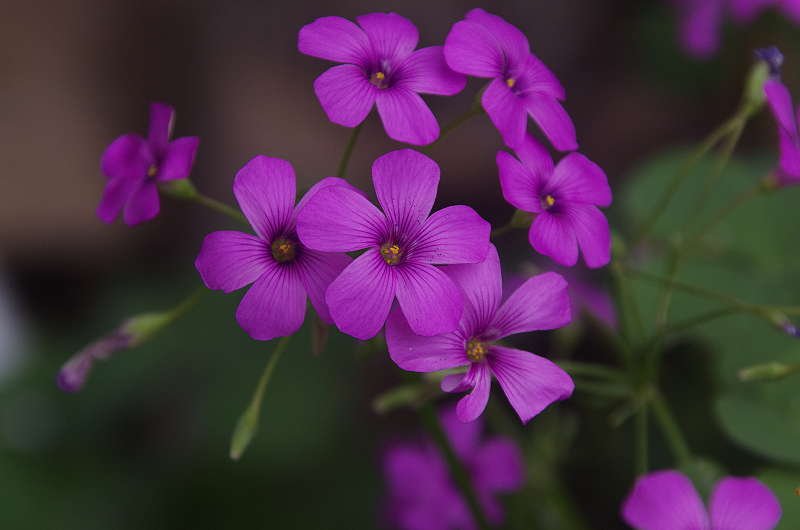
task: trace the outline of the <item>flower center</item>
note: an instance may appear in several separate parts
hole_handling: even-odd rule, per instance
[[[383,71],[379,71],[374,73],[370,76],[370,82],[375,86],[381,89],[388,88],[388,80],[386,75]]]
[[[553,196],[548,194],[543,198],[541,200],[541,206],[544,210],[548,210],[549,209],[554,205],[556,201],[554,197]]]
[[[154,164],[149,167],[149,168],[147,172],[147,176],[151,178],[156,176],[158,172],[158,167]]]
[[[516,79],[510,77],[508,78],[507,78],[505,82],[509,88],[513,88],[516,83]]]
[[[382,257],[387,264],[392,265],[398,265],[400,262],[404,252],[402,248],[398,244],[390,242],[387,242],[380,247],[380,252]]]
[[[279,262],[287,262],[293,260],[296,255],[296,244],[288,238],[282,237],[274,240],[271,245],[271,251],[274,259]]]
[[[484,358],[488,352],[488,345],[484,342],[477,339],[472,339],[468,341],[466,349],[466,354],[468,358],[471,362],[478,362],[484,359]]]

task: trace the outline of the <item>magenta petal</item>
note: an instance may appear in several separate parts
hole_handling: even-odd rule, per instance
[[[255,340],[270,340],[276,337],[291,335],[297,331],[303,323],[306,307],[306,292],[299,278],[296,268],[292,266],[287,266],[271,260],[265,262],[267,266],[265,271],[246,293],[236,311],[236,319],[240,326]]]
[[[499,151],[496,156],[500,183],[503,196],[508,203],[521,210],[528,212],[538,212],[542,211],[540,193],[541,181],[531,170],[524,166],[521,162],[505,151]]]
[[[318,77],[314,83],[314,90],[323,108],[331,122],[347,127],[354,127],[360,124],[367,116],[375,103],[377,88],[370,83],[362,67],[349,64],[345,64],[332,67]]]
[[[289,225],[293,212],[296,192],[295,173],[290,163],[284,160],[261,155],[253,158],[236,174],[233,187],[234,194],[244,214],[258,235],[268,243],[275,237],[280,236]]]
[[[173,107],[169,105],[157,102],[150,105],[150,116],[148,137],[148,141],[155,151],[155,154],[160,157],[166,149],[168,144],[174,122],[175,112]]]
[[[314,307],[321,319],[329,324],[333,323],[325,298],[327,289],[333,281],[352,261],[351,257],[341,253],[327,253],[304,248],[301,252],[296,261],[297,268],[300,279]]]
[[[411,53],[417,46],[419,36],[417,29],[411,21],[395,13],[372,13],[357,17],[357,22],[363,29],[369,40],[373,54],[382,59],[402,59]]]
[[[629,525],[641,530],[674,530],[678,529],[709,530],[707,513],[699,496],[688,478],[680,472],[671,470],[652,472],[638,479],[632,491],[623,504],[622,516]]]
[[[483,333],[495,315],[502,296],[502,281],[499,257],[496,248],[490,242],[488,252],[484,261],[476,264],[453,265],[447,266],[442,269],[460,288],[464,298],[464,311],[462,319],[462,327],[467,336]]]
[[[800,138],[790,136],[784,129],[779,129],[780,163],[780,168],[784,173],[790,177],[800,177]]]
[[[586,265],[591,268],[596,268],[604,266],[610,262],[611,244],[610,230],[606,217],[595,206],[575,204],[564,208],[565,215],[569,218]]]
[[[612,198],[611,190],[604,172],[599,166],[580,153],[571,153],[560,161],[553,174],[547,183],[547,190],[552,193],[561,200],[607,207],[611,204]]]
[[[524,101],[513,93],[502,79],[494,79],[487,87],[482,97],[482,105],[494,125],[500,133],[505,143],[511,148],[515,148],[523,142],[525,136],[527,117]]]
[[[210,289],[221,290],[228,293],[241,288],[256,281],[267,269],[272,260],[266,242],[252,235],[234,231],[218,231],[209,234],[205,237],[200,251],[195,261],[195,265],[205,284]]]
[[[719,482],[715,487],[710,499],[709,508],[712,528],[728,530],[771,530],[776,526],[781,517],[781,508],[778,500],[773,492],[762,483],[754,478],[743,478],[727,477]]]
[[[578,256],[578,246],[576,237],[570,221],[565,215],[543,212],[537,216],[533,222],[529,232],[529,241],[536,251],[549,257],[561,265],[572,266],[576,264]]]
[[[298,202],[294,210],[294,217],[296,218],[311,198],[319,191],[330,186],[341,186],[357,193],[365,197],[367,196],[362,191],[348,183],[346,180],[336,177],[326,177],[314,184],[303,196]]]
[[[317,19],[310,24],[303,26],[298,34],[298,50],[304,54],[337,62],[360,64],[370,53],[370,46],[364,31],[354,23],[341,17],[330,16]]]
[[[524,92],[535,92],[553,97],[560,100],[565,99],[565,92],[563,87],[557,78],[538,57],[530,53],[525,61],[522,77],[524,84]]]
[[[144,139],[136,134],[127,134],[117,138],[107,147],[102,156],[101,163],[101,170],[106,177],[113,178],[140,179],[144,178],[153,162],[152,155]]]
[[[525,97],[525,106],[528,112],[558,151],[571,151],[578,148],[574,124],[558,100],[549,96],[536,94],[530,94]]]
[[[478,263],[484,260],[487,254],[491,227],[488,222],[483,219],[470,207],[459,205],[445,208],[434,213],[427,219],[417,236],[417,240],[412,255],[414,260],[434,264]]]
[[[399,306],[395,306],[390,312],[386,325],[386,339],[390,356],[397,365],[404,370],[420,372],[431,372],[469,365],[465,353],[465,346],[463,338],[456,332],[427,337],[416,334],[411,329]]]
[[[376,159],[372,166],[373,183],[379,201],[395,230],[400,229],[409,233],[415,233],[416,229],[422,225],[428,216],[435,200],[439,179],[439,166],[430,158],[417,151],[408,148],[390,152]]]
[[[775,0],[729,0],[729,6],[733,18],[739,22],[751,22],[761,10],[770,5],[775,4]],[[778,0],[778,4],[782,0]],[[783,2],[785,4],[788,2]]]
[[[153,180],[147,179],[142,181],[138,189],[133,192],[128,201],[124,211],[124,221],[127,225],[132,226],[152,219],[157,216],[160,208],[157,185]]]
[[[542,182],[550,178],[554,170],[554,162],[547,148],[530,134],[526,134],[522,143],[514,149],[514,152],[521,162]]]
[[[158,171],[158,180],[163,181],[187,178],[191,171],[194,161],[199,143],[199,137],[182,137],[171,142],[167,145],[165,156]]]
[[[797,137],[797,127],[791,96],[786,86],[780,80],[768,80],[764,85],[764,92],[773,114],[780,127],[791,137]]]
[[[463,310],[463,298],[459,289],[445,273],[432,265],[421,263],[406,262],[397,268],[397,299],[411,329],[419,335],[430,336],[451,332],[457,327]]]
[[[686,52],[698,59],[707,59],[716,52],[719,45],[719,35],[723,6],[723,0],[689,0],[683,10],[680,26],[680,36],[681,42]]]
[[[380,331],[385,322],[395,295],[396,284],[394,270],[384,262],[378,249],[372,248],[357,258],[332,282],[327,291],[326,300],[332,318],[341,331],[362,340],[370,339]]]
[[[472,76],[489,78],[502,76],[504,66],[502,53],[498,48],[496,42],[483,26],[475,22],[469,21],[460,21],[453,26],[446,38],[444,49],[444,54],[447,64],[455,71]]]
[[[548,272],[531,277],[512,293],[499,309],[489,327],[493,331],[492,340],[523,332],[554,329],[567,325],[571,320],[570,298],[568,292],[568,284],[561,275],[553,272]]]
[[[106,223],[112,222],[117,216],[136,190],[138,190],[145,177],[136,178],[120,177],[116,177],[109,180],[104,188],[103,195],[96,211],[98,217]]]
[[[306,247],[327,252],[346,252],[359,250],[381,244],[386,228],[386,218],[375,206],[360,193],[343,186],[329,186],[315,192],[302,209],[296,219],[298,236]]]
[[[474,22],[482,26],[488,33],[496,44],[499,51],[507,62],[510,67],[523,63],[530,50],[528,41],[524,33],[501,17],[487,12],[479,7],[468,12],[465,18],[467,21]]]
[[[458,419],[463,422],[470,422],[475,420],[482,414],[488,402],[491,385],[491,372],[488,364],[484,362],[472,364],[468,373],[464,376],[463,385],[473,389],[471,392],[459,400],[456,411]]]
[[[400,81],[401,85],[415,92],[449,96],[459,93],[466,86],[466,77],[452,70],[445,61],[442,46],[433,46],[417,50],[407,57],[399,67]]]
[[[376,105],[387,135],[394,140],[415,145],[428,145],[439,137],[439,125],[431,110],[419,94],[407,87],[401,86],[396,86],[392,88],[379,91],[376,98]]]
[[[458,457],[466,461],[474,461],[476,452],[480,450],[481,435],[484,426],[482,420],[465,423],[460,421],[457,416],[456,407],[448,405],[440,410],[440,420],[443,428],[452,446]]]
[[[480,485],[480,489],[491,492],[512,492],[522,487],[525,479],[525,464],[520,449],[512,440],[499,437],[488,439],[472,456],[474,482]]]

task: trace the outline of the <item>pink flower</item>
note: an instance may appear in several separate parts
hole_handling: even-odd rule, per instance
[[[790,93],[785,85],[778,79],[769,79],[764,86],[766,97],[778,126],[778,130],[780,150],[780,157],[779,166],[775,172],[779,184],[783,186],[795,185],[800,183],[800,136]]]

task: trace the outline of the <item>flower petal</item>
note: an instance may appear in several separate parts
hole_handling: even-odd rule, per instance
[[[200,251],[195,261],[195,265],[204,283],[209,289],[220,290],[227,293],[234,291],[256,281],[267,269],[272,258],[264,241],[252,235],[236,231],[219,231],[208,234],[205,238]]]
[[[439,166],[430,158],[417,151],[408,148],[390,152],[376,159],[372,167],[373,184],[379,201],[394,230],[409,235],[414,234],[424,222],[428,216],[435,200],[439,179]]]
[[[485,28],[475,22],[463,20],[454,24],[446,38],[444,49],[444,54],[447,64],[455,71],[472,76],[490,78],[502,76],[504,64],[502,55],[495,41]]]
[[[667,470],[650,473],[638,479],[632,491],[624,502],[622,509],[622,516],[629,525],[641,530],[673,530],[678,529],[709,530],[707,513],[697,492],[687,477],[678,471]]]
[[[475,22],[484,28],[496,43],[497,49],[502,55],[511,67],[524,61],[530,50],[528,40],[522,31],[499,16],[487,12],[480,8],[476,8],[469,11],[466,15],[465,19],[471,22]]]
[[[800,138],[792,137],[783,129],[779,129],[779,136],[780,156],[779,167],[785,174],[791,177],[800,177]]]
[[[519,160],[530,170],[536,175],[539,180],[543,182],[551,177],[554,170],[554,162],[547,148],[530,134],[526,134],[522,143],[513,150]]]
[[[470,207],[459,205],[445,208],[434,213],[426,220],[417,236],[416,243],[410,258],[424,263],[439,264],[477,263],[486,259],[489,243],[489,234],[492,227]]]
[[[306,292],[299,278],[296,267],[286,265],[270,260],[265,262],[267,268],[246,293],[236,311],[236,319],[240,326],[255,340],[266,340],[295,333],[302,325],[306,309]]]
[[[714,488],[709,505],[712,527],[727,530],[771,530],[776,526],[781,517],[781,507],[774,493],[756,478],[742,478],[728,477],[721,480]]]
[[[518,147],[523,141],[525,136],[527,117],[524,101],[513,93],[503,80],[494,79],[485,90],[481,100],[484,109],[494,125],[498,130],[507,146],[514,148]]]
[[[430,337],[418,335],[412,331],[400,308],[396,305],[390,312],[386,325],[386,340],[391,359],[403,370],[419,372],[431,372],[469,365],[465,352],[464,339],[456,332],[446,333]]]
[[[553,194],[557,199],[606,207],[611,204],[612,196],[605,173],[599,166],[580,153],[570,153],[559,162],[550,178],[545,186],[546,191]]]
[[[502,295],[502,283],[500,263],[496,248],[490,242],[488,252],[484,261],[476,264],[452,265],[441,268],[456,284],[460,289],[465,300],[461,326],[467,336],[471,337],[484,332],[494,317],[500,303]]]
[[[564,208],[566,216],[568,217],[583,256],[584,261],[589,268],[596,268],[604,266],[610,262],[611,244],[610,230],[606,217],[595,206],[574,204]]]
[[[459,289],[447,275],[439,269],[429,264],[409,262],[408,261],[397,267],[397,299],[411,329],[419,335],[431,336],[454,331],[458,325],[463,309],[463,298]]]
[[[360,64],[369,56],[370,50],[369,42],[363,30],[356,24],[346,19],[335,16],[318,18],[313,22],[302,27],[298,36],[298,50],[304,54],[336,62]]]
[[[578,248],[576,236],[569,219],[565,215],[551,213],[546,211],[538,215],[533,222],[529,232],[529,242],[537,252],[549,257],[561,265],[572,266],[576,264],[578,256]]]
[[[680,23],[680,41],[685,51],[697,59],[707,59],[717,51],[719,44],[719,36],[723,5],[723,0],[692,0],[685,3]]]
[[[164,159],[161,164],[158,174],[158,180],[163,181],[187,178],[191,172],[199,142],[199,137],[183,137],[170,142],[167,147]]]
[[[332,67],[318,77],[314,83],[314,89],[322,107],[331,122],[347,127],[354,127],[360,124],[366,118],[373,106],[378,89],[371,84],[360,66],[346,64]]]
[[[332,319],[341,331],[362,340],[366,340],[376,335],[384,325],[395,295],[396,283],[394,271],[383,260],[378,249],[372,248],[357,258],[332,282],[327,291],[326,300]]]
[[[297,233],[304,245],[312,249],[328,252],[346,252],[359,250],[381,244],[386,230],[386,218],[373,204],[360,193],[343,186],[328,186],[316,191],[303,207],[297,217]]]
[[[487,363],[482,362],[478,363],[473,363],[467,373],[464,377],[461,386],[451,390],[454,391],[460,391],[464,388],[472,388],[471,392],[459,400],[456,410],[458,419],[463,422],[470,422],[476,420],[483,412],[488,402],[491,386],[491,372]]]
[[[563,87],[558,79],[540,59],[531,53],[527,57],[524,63],[521,78],[518,82],[524,93],[530,92],[534,92],[546,95],[561,100],[565,99],[565,92]]]
[[[417,28],[410,20],[395,13],[373,13],[357,17],[357,22],[363,29],[369,40],[373,54],[382,59],[392,59],[397,60],[405,58],[416,48],[419,37]]]
[[[524,424],[552,403],[570,397],[574,389],[574,384],[571,378],[565,371],[549,360],[529,352],[493,345],[487,357],[491,370],[509,401]]]
[[[333,323],[325,298],[327,289],[330,285],[353,260],[344,253],[330,253],[317,251],[306,248],[302,248],[296,260],[299,277],[314,307],[322,320],[330,324]]]
[[[387,135],[394,140],[415,145],[425,145],[429,144],[438,138],[440,132],[438,122],[429,107],[419,95],[408,87],[396,86],[389,89],[379,91],[376,98],[376,105]]]
[[[781,81],[775,80],[768,80],[764,85],[764,92],[773,114],[780,128],[784,131],[791,137],[797,137],[797,126],[791,96],[787,88]]]
[[[150,104],[150,118],[149,125],[148,140],[156,156],[160,158],[166,150],[174,123],[175,111],[172,106],[162,103],[155,102]]]
[[[496,437],[488,440],[473,454],[472,459],[473,481],[480,485],[480,489],[490,492],[512,492],[522,487],[525,479],[525,467],[522,454],[519,448],[512,440],[501,437]]]
[[[284,160],[261,155],[253,158],[236,174],[233,187],[234,194],[244,214],[258,235],[269,244],[273,238],[282,235],[288,227],[293,213],[296,190],[295,174],[291,164]]]
[[[117,216],[136,190],[140,187],[145,177],[136,178],[120,177],[114,177],[108,181],[104,189],[102,197],[96,212],[98,217],[106,223],[112,223]]]
[[[552,97],[535,93],[525,95],[525,106],[528,112],[558,151],[572,151],[578,148],[574,124],[558,100]]]
[[[433,46],[416,50],[404,60],[395,76],[399,85],[406,87],[415,92],[449,96],[454,95],[462,91],[466,84],[466,77],[452,70],[445,61],[442,46]]]
[[[145,140],[137,134],[127,134],[117,138],[107,147],[102,156],[101,163],[101,169],[104,175],[109,178],[116,178],[139,179],[144,178],[153,162],[152,156]]]
[[[769,5],[782,2],[774,2],[776,0],[729,0],[731,14],[733,18],[739,22],[751,22],[760,11]],[[791,3],[791,0],[788,2],[783,2],[784,3]]]
[[[524,166],[521,162],[505,151],[498,151],[496,157],[502,194],[506,201],[520,210],[537,213],[542,210],[540,197],[541,181],[531,170]]]
[[[499,309],[490,325],[492,340],[519,333],[543,330],[555,329],[567,325],[571,320],[571,309],[567,283],[561,275],[553,272],[548,272],[531,277],[512,293]]]
[[[124,221],[127,225],[132,226],[152,219],[158,215],[160,208],[158,192],[156,184],[153,180],[148,179],[141,181],[139,187],[131,195],[125,207],[124,214]]]
[[[341,186],[357,193],[365,197],[366,199],[366,194],[362,191],[348,183],[346,180],[336,177],[326,177],[314,184],[303,196],[298,202],[294,210],[294,217],[296,218],[311,198],[313,196],[319,191],[330,186]]]

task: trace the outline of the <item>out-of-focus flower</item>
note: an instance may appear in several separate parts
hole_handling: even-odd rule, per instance
[[[508,146],[514,148],[522,143],[525,135],[528,114],[532,117],[557,149],[563,151],[574,151],[578,147],[574,125],[559,101],[565,99],[564,89],[553,73],[531,52],[528,40],[520,30],[500,17],[486,12],[482,9],[473,9],[467,13],[465,19],[456,23],[446,38],[444,52],[447,63],[453,70],[472,76],[492,79],[482,96],[483,107]]]
[[[323,17],[303,27],[299,32],[298,47],[301,53],[344,64],[332,67],[315,80],[314,89],[323,108],[332,122],[348,127],[355,127],[365,119],[375,104],[387,133],[392,139],[417,145],[429,144],[439,137],[439,126],[435,117],[419,94],[454,95],[464,88],[466,81],[464,76],[451,70],[445,62],[441,45],[415,50],[419,38],[417,28],[407,19],[394,13],[374,13],[357,17],[358,25],[341,17]]]
[[[325,299],[325,292],[331,282],[352,261],[346,254],[322,252],[308,248],[299,241],[295,227],[296,220],[314,195],[330,188],[355,190],[343,180],[331,177],[321,181],[311,188],[295,207],[296,187],[294,170],[288,161],[258,155],[246,164],[236,175],[233,190],[241,209],[255,231],[256,236],[236,231],[217,231],[206,236],[195,265],[207,287],[228,293],[253,283],[243,298],[236,312],[237,323],[254,339],[263,340],[294,334],[304,322],[307,296],[322,319],[331,322]]]
[[[332,318],[340,330],[362,340],[371,338],[382,328],[395,298],[415,333],[430,336],[452,331],[457,325],[462,313],[463,301],[458,288],[448,276],[433,264],[477,263],[484,259],[488,250],[490,225],[471,208],[464,206],[451,206],[429,215],[435,199],[439,178],[439,167],[433,160],[416,151],[405,149],[388,153],[376,159],[372,167],[373,182],[383,213],[361,194],[342,187],[329,187],[315,194],[298,217],[297,228],[300,239],[309,248],[329,252],[349,252],[367,249],[332,282],[326,295]]]
[[[791,97],[786,86],[779,79],[771,79],[766,82],[764,86],[766,97],[778,126],[780,153],[779,167],[773,172],[779,186],[784,186],[800,184],[800,136]]]
[[[499,258],[495,248],[492,244],[485,262],[472,265],[451,265],[442,269],[461,288],[464,298],[464,313],[456,331],[434,337],[422,337],[414,333],[401,313],[395,309],[389,316],[386,333],[390,356],[398,366],[409,371],[430,372],[468,366],[468,373],[449,375],[442,380],[442,390],[449,392],[472,391],[458,402],[457,411],[460,420],[466,422],[476,420],[484,410],[489,398],[492,375],[496,378],[513,408],[525,424],[554,401],[569,398],[575,386],[569,375],[551,361],[531,353],[499,345],[497,341],[517,333],[558,328],[570,323],[571,313],[566,281],[556,273],[547,273],[531,277],[501,304],[502,282]]]
[[[572,266],[577,263],[579,246],[587,266],[593,268],[604,266],[610,261],[611,238],[607,219],[596,206],[605,207],[611,205],[612,195],[605,174],[601,168],[579,153],[571,153],[565,157],[554,167],[553,161],[546,149],[532,137],[528,135],[523,143],[515,151],[518,159],[503,151],[499,152],[496,158],[503,195],[508,202],[521,210],[537,214],[529,231],[529,240],[534,249],[562,265]]]
[[[446,461],[430,440],[414,443],[395,444],[387,449],[383,458],[383,467],[388,489],[387,509],[392,523],[402,530],[470,530],[476,527],[466,503],[449,474]],[[483,426],[480,421],[465,424],[456,420],[453,408],[447,408],[441,414],[443,427],[457,455],[466,469],[481,506],[489,522],[494,525],[501,525],[505,515],[496,495],[518,490],[524,484],[524,464],[520,450],[512,440],[504,437],[481,438]]]
[[[199,142],[198,137],[184,137],[170,141],[175,112],[171,106],[161,103],[151,103],[149,133],[146,139],[135,133],[126,134],[114,140],[104,152],[101,163],[102,172],[108,179],[97,213],[98,217],[105,222],[112,222],[124,208],[124,222],[131,226],[154,218],[159,212],[158,182],[187,178],[191,170]]]
[[[727,477],[717,483],[711,495],[708,511],[689,479],[679,471],[667,470],[650,473],[638,479],[632,491],[623,504],[622,516],[627,523],[638,530],[770,530],[776,526],[781,516],[781,507],[776,497],[766,486],[756,479]]]
[[[784,57],[780,50],[775,46],[770,46],[770,47],[758,49],[755,52],[756,57],[767,64],[770,78],[775,79],[780,79],[782,66],[784,61]]]

